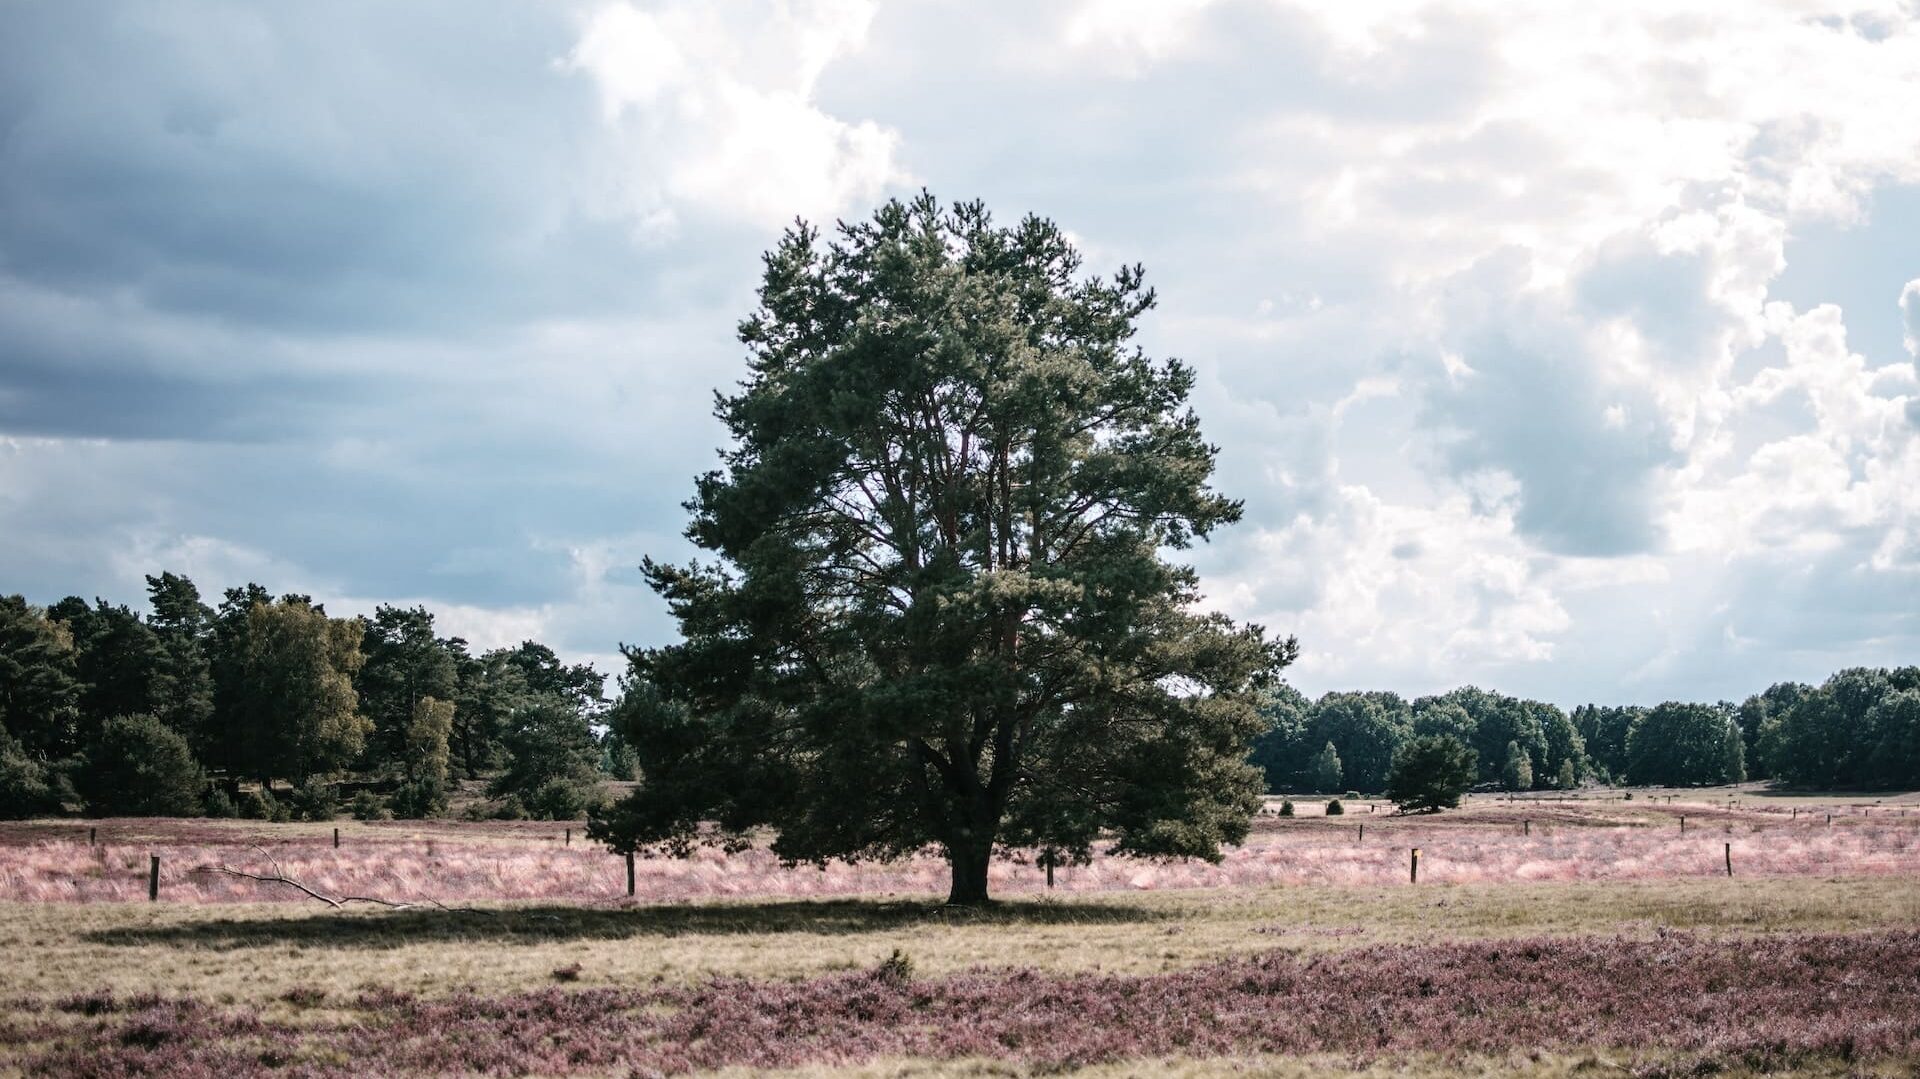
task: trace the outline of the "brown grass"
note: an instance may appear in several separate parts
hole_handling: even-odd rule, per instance
[[[1702,880],[1355,888],[1328,886],[1131,894],[1005,902],[986,912],[950,912],[934,904],[851,900],[727,902],[628,907],[497,905],[487,913],[350,911],[272,904],[207,907],[134,904],[0,904],[0,998],[57,996],[103,988],[270,1005],[291,989],[316,988],[344,994],[370,983],[430,995],[466,988],[493,994],[551,985],[553,970],[578,965],[581,986],[693,981],[719,975],[785,979],[871,966],[899,947],[929,976],[985,966],[1148,974],[1272,948],[1320,951],[1377,943],[1623,932],[1634,936],[1670,926],[1733,935],[1798,930],[1844,932],[1920,924],[1920,890],[1909,877],[1821,880]]]

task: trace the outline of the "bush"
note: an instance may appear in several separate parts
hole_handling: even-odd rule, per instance
[[[488,814],[491,819],[500,820],[523,820],[528,818],[527,809],[518,796],[509,795],[493,806]]]
[[[211,818],[233,818],[239,816],[239,810],[231,796],[222,787],[216,786],[209,790],[202,800],[202,815]]]
[[[1458,806],[1462,794],[1472,785],[1477,774],[1477,753],[1449,735],[1430,735],[1416,738],[1402,746],[1393,759],[1386,793],[1387,797],[1397,803],[1401,812],[1432,812]]]
[[[377,794],[368,790],[362,790],[355,794],[349,805],[349,813],[354,819],[363,821],[392,819],[393,814],[388,807],[386,801]]]
[[[190,816],[201,812],[205,777],[183,736],[152,716],[141,714],[109,718],[87,748],[85,766],[80,775],[89,812],[101,816]]]
[[[1336,798],[1328,802],[1325,809],[1325,815],[1330,816],[1344,815],[1344,807],[1340,799]]]
[[[338,815],[337,796],[333,784],[310,778],[293,788],[288,797],[288,809],[293,819],[305,821],[331,821]]]
[[[448,799],[444,784],[430,777],[424,777],[402,783],[389,798],[392,816],[404,819],[419,819],[441,815],[445,812]]]
[[[58,779],[44,766],[30,757],[14,743],[7,739],[4,730],[0,730],[0,819],[20,819],[57,814],[62,811]]]
[[[292,819],[288,809],[275,798],[269,789],[264,788],[242,791],[235,803],[242,818],[275,822],[285,822]]]
[[[524,801],[527,817],[540,820],[582,820],[594,804],[597,791],[594,787],[565,779],[555,778],[540,784]]]
[[[1291,800],[1283,800],[1279,813],[1281,817],[1293,817],[1295,814],[1295,807]]]

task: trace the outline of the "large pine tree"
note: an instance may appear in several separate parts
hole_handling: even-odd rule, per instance
[[[776,828],[775,852],[792,861],[898,856],[936,844],[952,862],[952,903],[986,901],[988,860],[997,845],[1037,845],[1082,860],[1103,835],[1121,852],[1218,858],[1220,845],[1243,839],[1263,786],[1247,745],[1263,728],[1254,693],[1294,656],[1294,645],[1199,610],[1195,573],[1162,557],[1240,516],[1240,506],[1208,487],[1215,456],[1186,402],[1194,378],[1180,362],[1152,360],[1129,341],[1154,298],[1135,266],[1106,279],[1081,277],[1079,255],[1055,224],[1035,217],[1002,229],[979,203],[942,208],[928,196],[888,204],[829,243],[802,224],[766,257],[759,307],[740,327],[751,370],[741,391],[718,402],[733,441],[721,469],[699,479],[688,533],[716,562],[644,568],[680,623],[683,643],[629,653],[638,700],[620,710],[645,780],[596,830],[615,847],[684,850],[703,839],[738,842],[757,825]]]

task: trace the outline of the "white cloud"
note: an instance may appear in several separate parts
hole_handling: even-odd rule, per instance
[[[850,122],[826,113],[813,99],[821,75],[832,63],[861,50],[877,5],[856,0],[718,5],[687,0],[648,8],[617,0],[594,11],[566,63],[594,80],[615,149],[606,181],[617,204],[648,234],[669,231],[690,211],[720,219],[741,218],[761,227],[777,227],[800,215],[815,220],[873,200],[889,185],[907,180],[896,158],[899,133],[869,121]]]

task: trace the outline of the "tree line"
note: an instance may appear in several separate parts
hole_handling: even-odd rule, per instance
[[[1739,704],[1667,702],[1653,707],[1582,705],[1569,714],[1549,703],[1513,697],[1471,686],[1410,701],[1393,692],[1329,692],[1313,702],[1286,685],[1268,693],[1261,709],[1270,726],[1253,743],[1251,761],[1263,771],[1270,792],[1380,791],[1387,788],[1396,755],[1420,738],[1448,738],[1472,753],[1475,785],[1513,791],[1567,789],[1587,784],[1691,786],[1771,779],[1793,786],[1832,788],[1909,788],[1920,786],[1920,666],[1889,669],[1852,668],[1838,672],[1820,686],[1781,682]]]
[[[380,605],[370,617],[334,617],[307,595],[273,595],[258,583],[229,589],[211,606],[188,577],[165,572],[148,578],[148,611],[72,596],[41,609],[18,595],[0,596],[0,816],[15,818],[80,810],[93,815],[194,815],[324,819],[346,810],[359,817],[424,817],[446,813],[453,787],[462,780],[486,780],[480,813],[505,817],[577,818],[596,801],[605,778],[631,778],[632,755],[615,735],[600,735],[608,709],[603,676],[587,664],[569,665],[536,640],[476,654],[462,638],[438,636],[429,609]]]

